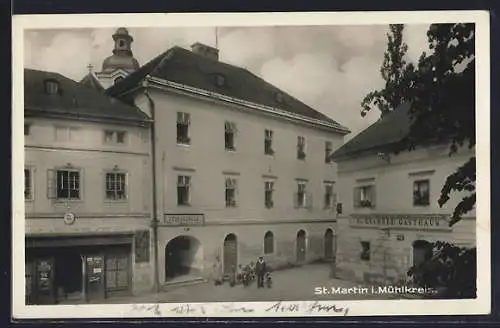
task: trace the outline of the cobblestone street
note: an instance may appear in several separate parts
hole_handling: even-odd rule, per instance
[[[179,287],[157,294],[152,294],[126,298],[116,298],[108,299],[106,303],[138,303],[191,302],[206,302],[273,301],[283,300],[284,301],[307,300],[346,300],[389,299],[387,295],[354,294],[346,295],[315,295],[314,291],[316,287],[326,287],[329,289],[332,287],[360,287],[360,285],[352,282],[336,279],[329,279],[329,267],[325,264],[315,264],[302,267],[273,272],[273,287],[270,289],[258,289],[255,283],[244,289],[240,284],[230,288],[228,282],[220,286],[216,286],[211,282],[197,284]]]

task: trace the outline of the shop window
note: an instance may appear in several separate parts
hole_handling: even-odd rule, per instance
[[[106,289],[110,291],[125,290],[129,289],[129,259],[128,254],[124,253],[123,254],[117,253],[115,254],[109,254],[106,258]]]
[[[363,261],[370,261],[370,246],[371,248],[370,242],[365,241],[361,241],[361,250],[360,259]]]
[[[417,180],[419,181],[414,181],[413,186],[413,202],[414,206],[426,206],[430,204],[430,181],[428,180]]]

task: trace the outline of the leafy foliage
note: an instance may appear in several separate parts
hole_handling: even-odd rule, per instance
[[[390,65],[390,60],[405,53],[407,47],[397,38],[389,38],[388,49],[381,69],[382,75],[387,82],[386,89],[369,93],[362,103],[362,116],[366,115],[366,105],[373,97],[383,113],[392,110],[385,107],[387,103],[395,109],[404,102],[410,103],[410,116],[411,122],[409,131],[396,150],[396,154],[403,150],[414,150],[418,145],[441,144],[449,144],[449,156],[457,153],[458,149],[464,147],[475,148],[475,24],[456,24],[431,24],[427,33],[431,54],[423,53],[420,58],[416,70],[410,65],[403,66],[399,60]],[[442,208],[449,199],[452,192],[467,192],[455,209],[450,222],[450,226],[460,221],[461,217],[475,206],[476,198],[475,190],[476,172],[475,157],[473,156],[446,179],[438,203]],[[399,33],[403,30],[391,27],[391,31]],[[406,67],[402,72],[402,67]]]
[[[446,242],[437,242],[429,245],[434,255],[429,259],[416,266],[414,266],[408,271],[408,275],[412,278],[414,284],[419,287],[425,287],[434,289],[438,292],[432,297],[441,298],[451,298],[455,299],[472,298],[476,298],[476,265],[477,261],[476,252],[476,248],[465,248],[456,246]]]
[[[370,92],[362,101],[362,110],[361,114],[363,117],[374,107],[378,108],[383,116],[397,108],[407,100],[406,94],[408,94],[410,90],[415,71],[414,64],[406,62],[405,57],[408,47],[403,41],[403,35],[404,25],[400,24],[394,24],[389,26],[390,30],[387,34],[388,42],[387,50],[384,55],[384,60],[380,71],[385,83],[384,89]]]

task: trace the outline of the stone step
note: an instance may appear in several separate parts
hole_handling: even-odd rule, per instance
[[[170,290],[176,288],[193,285],[204,283],[208,280],[201,277],[193,277],[191,278],[181,279],[164,283],[161,288],[162,291],[165,291]]]

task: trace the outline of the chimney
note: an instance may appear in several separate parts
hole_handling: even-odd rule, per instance
[[[209,58],[213,60],[218,61],[219,57],[219,50],[216,48],[197,42],[191,46],[192,52],[205,57]]]

